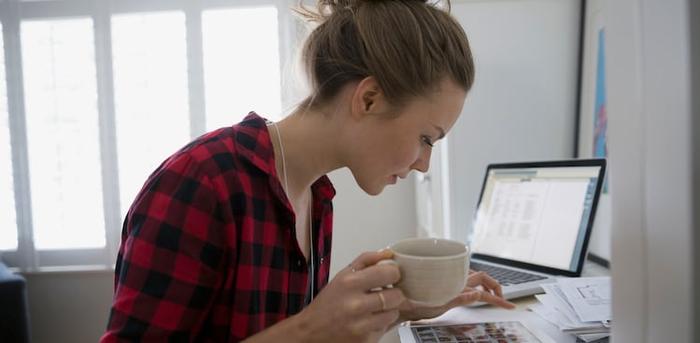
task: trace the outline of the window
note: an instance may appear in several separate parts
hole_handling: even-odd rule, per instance
[[[281,42],[280,27],[291,27],[291,17],[279,12],[294,5],[291,1],[210,0],[173,2],[152,0],[134,2],[98,3],[67,0],[38,0],[29,2],[0,2],[0,22],[4,35],[0,37],[0,178],[0,259],[9,265],[27,270],[89,265],[104,268],[113,265],[120,238],[121,223],[131,203],[150,173],[172,153],[206,131],[238,122],[253,109],[272,120],[280,117],[282,102],[280,62],[293,42]],[[3,37],[10,37],[3,45]]]
[[[121,211],[123,216],[148,176],[165,158],[187,143],[190,135],[190,126],[188,102],[187,63],[185,15],[183,12],[117,15],[112,18],[112,38],[117,144]],[[153,47],[157,41],[157,50]]]
[[[105,239],[99,147],[96,78],[92,19],[88,18],[42,21],[26,21],[21,24],[22,55],[30,182],[34,245],[38,249],[56,249],[105,247]]]
[[[207,131],[231,124],[231,118],[236,118],[235,122],[240,121],[249,111],[254,110],[264,116],[277,116],[281,110],[280,85],[280,67],[270,68],[264,66],[279,66],[279,53],[277,11],[273,6],[249,9],[225,10],[213,10],[205,11],[202,18],[203,34],[204,68],[207,114],[206,119]],[[251,31],[253,27],[256,35],[237,35],[231,33]],[[249,66],[259,66],[253,69]]]

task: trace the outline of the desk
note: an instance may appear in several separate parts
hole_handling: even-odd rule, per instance
[[[431,321],[445,323],[478,322],[495,321],[506,321],[513,320],[522,321],[546,334],[556,342],[569,343],[576,343],[576,338],[574,335],[563,333],[557,327],[543,319],[539,315],[527,310],[528,306],[537,302],[535,296],[529,296],[518,299],[512,301],[518,306],[512,310],[507,310],[491,306],[487,306],[475,308],[463,307],[455,308]],[[605,276],[609,275],[609,270],[594,263],[588,262],[584,265],[583,276]],[[400,343],[398,328],[395,328],[382,337],[379,343]]]

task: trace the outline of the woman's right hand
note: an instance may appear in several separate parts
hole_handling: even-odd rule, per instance
[[[399,288],[383,289],[379,291],[371,291],[388,285],[397,283],[401,277],[398,267],[393,264],[376,264],[380,261],[391,258],[392,254],[389,249],[377,252],[365,252],[354,260],[350,265],[339,272],[333,279],[318,295],[311,304],[294,318],[306,342],[377,342],[388,328],[395,323],[399,316],[399,307],[406,299]]]

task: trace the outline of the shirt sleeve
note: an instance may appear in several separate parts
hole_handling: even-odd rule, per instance
[[[100,342],[137,341],[192,341],[201,329],[207,315],[211,309],[216,290],[221,288],[224,251],[224,225],[218,215],[219,205],[216,194],[208,178],[185,172],[192,167],[188,158],[157,171],[152,175],[135,201],[125,220],[115,274],[115,293],[107,329]]]

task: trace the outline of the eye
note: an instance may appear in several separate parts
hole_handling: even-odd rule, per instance
[[[421,139],[423,143],[427,145],[431,148],[433,147],[433,143],[430,137],[428,136],[421,136]]]

